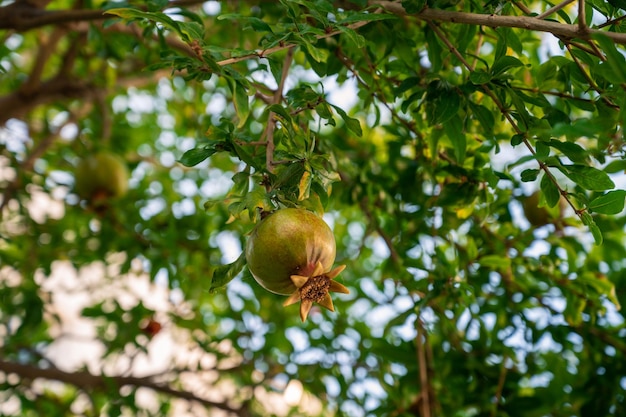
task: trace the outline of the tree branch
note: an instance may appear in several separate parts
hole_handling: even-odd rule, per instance
[[[550,21],[542,20],[535,17],[521,16],[504,16],[498,15],[461,12],[426,8],[418,13],[410,15],[425,20],[469,24],[491,27],[509,27],[551,33],[557,37],[568,38],[576,38],[589,39],[590,36],[597,34],[602,34],[608,37],[618,44],[626,44],[626,33],[619,33],[587,28],[583,32],[578,25],[567,24]],[[371,4],[380,6],[392,13],[399,15],[408,15],[400,3],[389,1],[372,1]]]
[[[32,379],[41,378],[50,380],[54,380],[69,384],[85,390],[105,390],[113,385],[119,388],[126,385],[151,389],[157,392],[178,398],[200,403],[205,406],[217,408],[226,411],[237,414],[241,414],[241,409],[234,408],[224,403],[216,402],[201,398],[188,391],[177,390],[165,385],[153,381],[151,377],[116,376],[96,375],[90,373],[86,371],[68,372],[55,368],[44,369],[33,366],[0,360],[0,372],[18,374],[21,378]]]
[[[0,97],[0,127],[9,119],[22,116],[35,106],[62,98],[80,98],[84,99],[92,97],[96,89],[96,87],[80,80],[62,77],[56,77],[40,84],[38,88],[30,93],[26,93],[19,91]]]
[[[114,17],[105,15],[106,10],[100,9],[83,9],[61,10],[45,10],[37,5],[31,4],[31,2],[16,2],[4,7],[0,7],[0,29],[11,29],[21,32],[48,25],[57,24],[61,24],[84,21],[92,21],[110,19]],[[163,9],[175,7],[184,7],[204,3],[206,0],[178,0],[176,1],[170,1]]]
[[[273,159],[274,143],[273,135],[275,127],[275,116],[273,112],[270,112],[268,116],[268,122],[264,134],[266,146],[266,165],[269,172],[273,172],[274,167],[276,164]],[[294,52],[294,48],[292,47],[288,49],[283,65],[281,76],[278,87],[274,93],[272,100],[272,104],[279,104],[282,100],[282,96],[286,80],[293,58]]]
[[[431,396],[432,390],[428,374],[429,366],[424,345],[428,344],[427,335],[423,328],[419,316],[416,320],[416,326],[417,334],[415,339],[417,352],[417,358],[419,366],[419,379],[421,390],[421,394],[422,400],[420,404],[421,412],[422,417],[432,417]]]

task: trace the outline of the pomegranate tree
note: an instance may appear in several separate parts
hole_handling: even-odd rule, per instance
[[[304,209],[288,208],[276,211],[261,221],[253,231],[247,242],[245,252],[248,268],[255,279],[262,287],[275,294],[290,295],[284,303],[285,307],[301,300],[300,313],[301,320],[305,321],[314,302],[332,311],[335,309],[329,292],[350,293],[347,288],[333,279],[345,268],[345,264],[332,269],[336,254],[336,246],[334,236],[329,226],[317,215]]]

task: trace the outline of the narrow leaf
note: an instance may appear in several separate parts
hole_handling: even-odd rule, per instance
[[[610,81],[619,84],[626,83],[626,59],[617,49],[613,41],[604,34],[596,34],[594,37],[606,54],[606,61],[601,65],[605,65],[608,67],[606,72],[610,74]]]
[[[447,83],[438,80],[430,83],[427,90],[426,101],[426,110],[428,121],[432,125],[448,122],[447,121],[457,114],[461,104],[461,99],[457,91],[449,86]]]
[[[560,199],[560,194],[559,190],[557,186],[549,176],[544,174],[541,181],[540,186],[541,190],[543,193],[548,207],[553,207],[557,205]]]
[[[310,171],[306,170],[302,175],[300,180],[298,189],[299,193],[298,197],[298,201],[304,200],[308,198],[310,194],[311,184],[311,180],[312,180]]]
[[[611,215],[619,214],[624,209],[626,198],[626,190],[614,190],[594,199],[588,204],[588,208],[592,211],[597,213]]]
[[[522,182],[532,182],[536,180],[541,170],[537,169],[527,169],[523,171],[522,172],[520,176]]]
[[[278,104],[273,104],[267,108],[267,111],[272,112],[282,117],[286,122],[291,123],[292,119],[290,115],[286,109],[282,106]]]
[[[210,290],[212,291],[223,287],[235,278],[243,268],[246,264],[246,259],[243,251],[242,254],[232,263],[211,268],[209,272],[211,276]]]
[[[196,165],[200,163],[211,156],[216,152],[216,146],[213,144],[200,148],[194,148],[186,151],[182,156],[179,161],[182,164],[187,167],[191,167]]]
[[[524,65],[520,60],[512,56],[504,55],[494,63],[491,69],[492,76],[497,76],[503,74],[509,69],[519,67]]]
[[[335,105],[331,105],[337,112],[343,120],[349,130],[356,134],[360,137],[362,136],[362,130],[360,124],[358,120],[347,115],[346,111]]]
[[[611,189],[615,187],[615,184],[605,172],[591,166],[579,165],[576,164],[563,166],[562,170],[567,177],[584,189],[595,191],[602,191]]]

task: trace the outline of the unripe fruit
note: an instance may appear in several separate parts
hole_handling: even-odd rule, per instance
[[[96,206],[111,199],[120,197],[126,193],[128,186],[129,173],[125,162],[118,156],[109,152],[102,151],[84,158],[80,161],[76,168],[75,175],[75,191],[81,198],[86,200],[91,204]]]
[[[333,312],[334,308],[329,292],[349,293],[347,288],[333,280],[346,266],[340,266],[331,270],[336,254],[336,248],[334,236],[331,230],[323,220],[312,212],[302,209],[288,208],[276,211],[261,221],[253,231],[247,242],[245,253],[248,267],[255,280],[264,288],[271,292],[282,295],[290,295],[283,305],[287,306],[301,300],[300,315],[303,322],[306,318],[315,301]]]
[[[539,206],[540,202],[540,191],[536,191],[529,196],[524,197],[521,201],[525,215],[530,224],[536,227],[540,227],[549,224],[556,224],[562,216],[562,212],[564,208],[563,201],[562,199],[555,207]]]

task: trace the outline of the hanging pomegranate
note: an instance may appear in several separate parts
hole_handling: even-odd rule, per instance
[[[287,208],[274,212],[261,221],[253,231],[247,242],[245,254],[248,267],[255,280],[264,288],[273,293],[290,296],[284,303],[286,307],[301,300],[300,315],[302,322],[306,320],[314,302],[334,312],[334,308],[330,292],[350,293],[347,288],[333,279],[345,268],[345,264],[332,269],[336,254],[336,246],[334,236],[330,228],[319,216],[305,209]]]

